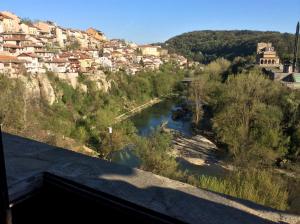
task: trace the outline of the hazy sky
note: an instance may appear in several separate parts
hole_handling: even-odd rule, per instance
[[[13,12],[22,17],[27,17],[32,19],[51,20],[64,27],[84,29],[92,26],[102,31],[110,38],[122,38],[140,43],[148,43],[164,41],[173,36],[189,31],[211,29],[219,30],[234,29],[269,30],[294,33],[297,20],[300,20],[300,0],[0,0],[0,10],[8,10]]]

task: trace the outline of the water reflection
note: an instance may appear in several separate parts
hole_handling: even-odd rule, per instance
[[[146,109],[140,113],[132,117],[131,120],[137,128],[139,135],[147,137],[157,128],[159,128],[162,124],[167,122],[167,128],[178,131],[188,136],[192,136],[191,125],[191,116],[187,115],[185,118],[174,121],[172,118],[172,110],[174,110],[176,106],[175,100],[168,99],[151,107]]]

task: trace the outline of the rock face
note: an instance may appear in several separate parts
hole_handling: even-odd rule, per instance
[[[43,75],[37,75],[37,78],[39,82],[40,90],[40,95],[42,99],[46,101],[49,105],[51,105],[55,102],[56,98],[56,96],[53,88],[47,76]]]
[[[87,80],[95,83],[97,90],[105,92],[108,92],[111,87],[111,81],[108,81],[106,76],[104,72],[102,71],[97,71],[94,73],[84,73],[83,75],[85,78]],[[62,73],[59,73],[55,74],[60,80],[64,81],[73,87],[73,89],[74,89],[78,88],[84,92],[88,92],[87,85],[86,85],[79,82],[79,77],[78,73],[66,73],[68,74]]]
[[[26,100],[31,102],[38,103],[42,100],[49,105],[51,105],[60,98],[62,93],[56,92],[55,88],[51,82],[46,74],[38,74],[36,75],[22,75],[12,76],[8,75],[9,78],[13,79],[17,79],[21,80],[24,85],[25,89],[24,95]],[[105,92],[109,91],[111,87],[111,81],[108,81],[106,75],[102,71],[98,71],[94,74],[86,73],[84,75],[87,80],[95,83],[97,90]],[[80,82],[79,81],[79,77],[78,73],[69,73],[65,74],[59,73],[54,75],[60,80],[70,85],[73,89],[77,88],[83,92],[88,92],[88,86]]]
[[[24,86],[25,90],[24,95],[26,100],[37,104],[42,100],[43,100],[48,103],[47,104],[51,105],[55,102],[56,98],[54,89],[51,84],[48,78],[45,74],[41,74],[37,75],[21,75],[17,77],[20,81],[21,80]]]
[[[86,78],[90,81],[95,82],[97,89],[104,92],[108,92],[111,87],[111,82],[110,80],[108,81],[106,76],[104,72],[102,71],[98,71],[94,74],[90,74],[90,73],[85,74]]]
[[[37,77],[31,76],[25,76],[21,75],[23,76],[18,76],[17,78],[22,81],[22,82],[24,86],[25,90],[24,94],[26,101],[34,102],[35,103],[39,103],[39,102],[41,98],[41,93],[38,79],[35,78]]]
[[[78,77],[79,77],[78,73],[66,73],[68,74],[62,73],[58,73],[56,74],[55,74],[59,79],[64,81],[66,82],[74,88],[72,89],[76,89],[78,85]]]

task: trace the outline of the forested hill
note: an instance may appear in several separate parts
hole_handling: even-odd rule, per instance
[[[245,56],[254,55],[256,51],[256,46],[258,42],[272,42],[278,53],[281,59],[291,59],[293,54],[294,34],[267,31],[269,32],[244,30],[218,31],[204,30],[206,31],[196,31],[182,34],[174,37],[165,42],[165,46],[172,52],[180,53],[190,59],[204,63],[206,63],[219,57],[223,57],[228,59],[232,59],[237,56]]]

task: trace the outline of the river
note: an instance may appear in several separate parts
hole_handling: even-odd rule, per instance
[[[138,135],[143,137],[147,137],[157,129],[161,127],[161,125],[167,123],[166,126],[168,128],[179,132],[184,135],[189,137],[192,136],[191,118],[191,114],[186,116],[182,119],[176,120],[176,121],[172,119],[172,110],[175,110],[178,102],[174,99],[167,99],[150,107],[145,109],[139,113],[131,117],[130,119],[133,123],[137,129]],[[140,159],[135,156],[130,147],[129,147],[122,150],[115,152],[111,155],[111,160],[120,164],[132,167],[139,167],[140,163]]]
[[[150,135],[155,129],[159,128],[162,124],[167,123],[166,127],[173,130],[177,131],[187,136],[192,136],[191,119],[191,115],[187,115],[182,119],[176,120],[176,121],[172,119],[172,110],[176,110],[176,101],[173,99],[167,99],[144,110],[140,113],[130,118],[133,123],[137,129],[140,136],[146,137]]]
[[[137,129],[139,135],[144,137],[148,137],[155,129],[160,128],[161,125],[165,123],[167,128],[181,133],[182,134],[187,137],[184,141],[188,144],[180,150],[185,151],[190,148],[198,148],[201,159],[195,157],[190,159],[183,157],[178,157],[177,160],[179,163],[182,170],[184,171],[188,170],[192,174],[200,175],[203,174],[211,176],[222,176],[225,172],[224,168],[219,165],[215,159],[211,154],[209,150],[205,150],[205,146],[200,142],[193,139],[197,136],[193,136],[192,132],[192,128],[191,124],[192,114],[188,114],[183,118],[176,121],[172,119],[172,111],[176,109],[176,105],[179,103],[174,99],[169,99],[163,101],[148,108],[144,110],[130,118],[130,119],[134,124]],[[123,150],[116,152],[112,155],[112,161],[128,166],[133,167],[139,167],[140,163],[139,159],[132,151],[130,147]],[[205,162],[206,164],[199,165],[191,163],[191,160],[196,162],[201,161]],[[208,125],[205,119],[202,126]],[[212,157],[213,159],[209,158]]]

